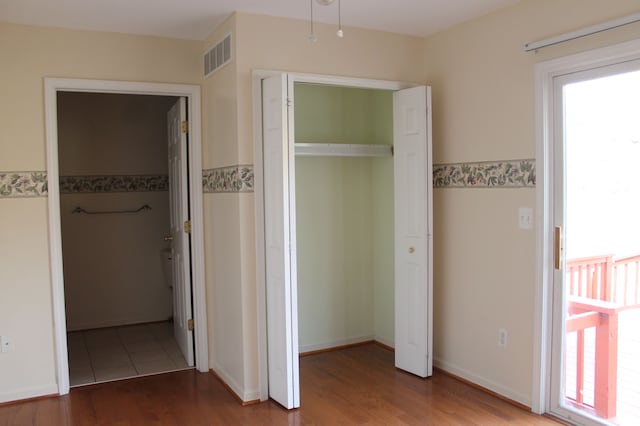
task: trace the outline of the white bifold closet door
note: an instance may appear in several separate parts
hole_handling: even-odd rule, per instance
[[[290,180],[295,178],[293,144],[289,143],[287,96],[288,91],[287,74],[264,79],[262,85],[263,119],[264,202],[265,220],[265,255],[266,281],[269,396],[288,409],[300,407],[299,389],[299,376],[297,310],[295,241],[295,215],[294,188]]]
[[[430,88],[417,87],[394,92],[394,117],[395,265],[395,333],[396,367],[423,377],[432,375],[432,180],[430,116]],[[293,85],[287,73],[262,80],[265,259],[266,275],[268,383],[270,397],[288,409],[300,406],[299,383],[297,289],[295,207],[295,164],[292,122],[293,109],[287,99],[293,98]]]
[[[394,92],[393,100],[394,116],[394,163],[395,269],[395,366],[421,377],[426,377],[432,374],[432,221],[432,175],[430,117],[430,92],[428,87],[417,87]]]

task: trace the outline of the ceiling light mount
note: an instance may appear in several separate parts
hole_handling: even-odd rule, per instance
[[[308,37],[308,40],[315,43],[318,39],[314,31],[314,13],[313,15],[314,0],[310,0],[310,33]],[[338,0],[338,29],[336,33],[337,37],[342,38],[344,37],[344,33],[342,28],[341,19],[341,0]],[[323,6],[329,6],[333,4],[336,0],[315,0],[316,3]]]

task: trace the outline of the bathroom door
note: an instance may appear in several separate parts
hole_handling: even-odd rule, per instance
[[[168,113],[168,139],[169,187],[170,209],[170,234],[172,249],[173,306],[174,316],[174,336],[189,366],[194,366],[194,349],[193,333],[191,325],[192,313],[190,265],[190,237],[187,223],[189,219],[187,150],[188,136],[186,129],[186,98],[180,98]]]

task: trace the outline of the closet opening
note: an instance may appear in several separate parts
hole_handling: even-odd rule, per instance
[[[350,345],[375,342],[395,351],[395,366],[423,378],[432,375],[432,262],[430,88],[399,83],[326,76],[258,72],[254,77],[255,114],[262,119],[256,122],[256,179],[258,295],[264,303],[264,312],[260,299],[258,316],[264,318],[265,327],[261,331],[261,399],[272,398],[286,408],[300,407],[298,355],[343,348]]]
[[[295,142],[295,190],[299,351],[301,355],[363,342],[378,342],[388,347],[394,347],[394,181],[392,152],[393,144],[393,91],[323,85],[295,82],[294,86]]]
[[[69,392],[68,387],[195,367],[204,372],[209,371],[204,283],[201,167],[200,94],[198,86],[112,81],[45,78],[45,96],[49,221],[53,309],[58,387],[61,396]]]

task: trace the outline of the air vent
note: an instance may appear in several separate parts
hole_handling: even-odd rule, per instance
[[[207,77],[231,61],[231,34],[229,34],[224,38],[204,54],[204,76]]]

